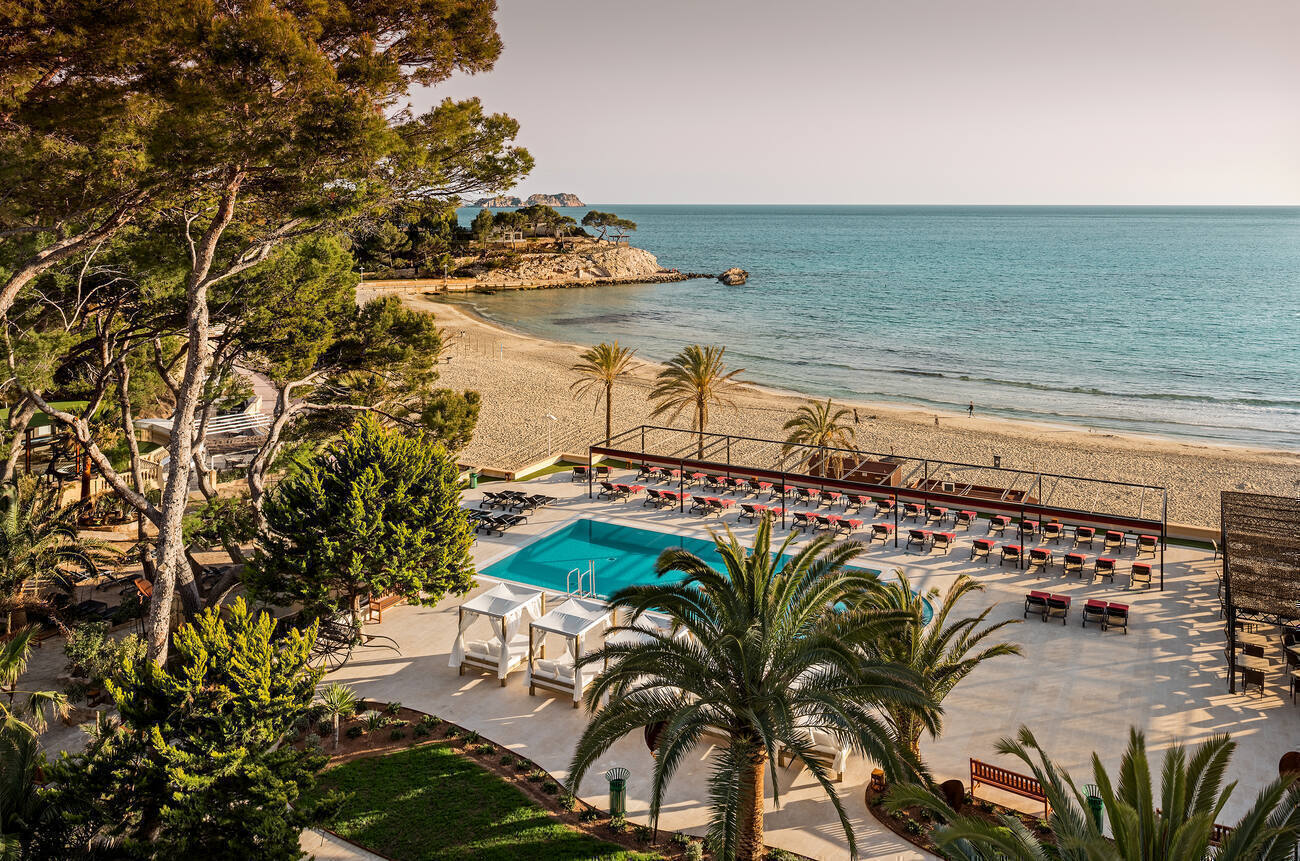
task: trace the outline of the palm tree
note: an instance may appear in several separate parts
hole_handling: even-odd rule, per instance
[[[13,612],[41,604],[40,591],[51,584],[66,588],[73,577],[98,575],[101,565],[116,558],[117,554],[108,543],[80,536],[77,521],[82,508],[80,503],[61,504],[59,489],[53,483],[32,477],[23,477],[0,494],[0,606],[5,612],[5,633],[11,632]]]
[[[324,688],[320,694],[320,700],[325,714],[332,719],[334,742],[334,748],[338,749],[339,741],[340,720],[349,718],[355,713],[358,703],[358,697],[348,686],[335,682]]]
[[[915,784],[895,786],[887,803],[895,810],[919,804],[946,822],[931,835],[949,857],[974,861],[1038,861],[1051,857],[1069,861],[1173,861],[1177,859],[1210,859],[1214,861],[1291,861],[1300,838],[1300,789],[1293,774],[1279,778],[1260,791],[1250,808],[1220,845],[1211,847],[1212,828],[1236,784],[1223,785],[1223,777],[1236,744],[1226,735],[1213,735],[1188,757],[1182,745],[1173,745],[1164,753],[1159,800],[1151,783],[1151,768],[1142,733],[1131,728],[1129,744],[1121,760],[1117,783],[1113,781],[1095,754],[1092,759],[1093,778],[1112,834],[1108,838],[1090,811],[1088,801],[1069,775],[1050,760],[1027,727],[1021,727],[1016,739],[1004,739],[996,746],[1000,753],[1015,756],[1028,766],[1043,786],[1052,810],[1048,822],[1057,843],[1049,848],[1013,815],[1002,816],[1002,826],[956,813],[946,803]]]
[[[650,393],[650,399],[658,402],[651,416],[668,413],[672,422],[688,407],[693,410],[693,427],[698,433],[698,458],[703,459],[705,434],[710,406],[730,406],[729,392],[740,382],[736,378],[744,369],[727,372],[723,360],[726,347],[692,345],[685,348],[668,362],[666,367],[657,375],[656,382]]]
[[[799,446],[810,446],[818,448],[824,474],[826,470],[824,448],[852,449],[854,445],[855,430],[847,421],[851,411],[848,407],[833,408],[832,400],[828,398],[824,404],[818,401],[810,401],[797,409],[794,416],[783,425],[783,429],[789,432],[782,450],[783,457]]]
[[[833,546],[831,537],[820,536],[782,564],[790,538],[773,554],[770,523],[763,521],[748,552],[731,532],[714,538],[722,571],[682,548],[665,550],[655,564],[658,574],[683,573],[685,580],[630,586],[612,595],[610,607],[627,612],[628,624],[613,629],[637,632],[632,642],[607,641],[603,648],[580,658],[581,665],[609,664],[586,691],[586,704],[594,712],[574,751],[569,789],[575,793],[591,765],[619,739],[643,727],[662,726],[657,740],[650,817],[656,822],[667,785],[685,757],[707,732],[725,734],[730,744],[717,753],[709,781],[712,811],[709,838],[717,858],[751,860],[763,855],[764,771],[770,770],[776,796],[776,756],[780,748],[804,766],[821,785],[836,810],[855,856],[854,834],[826,766],[812,757],[807,730],[822,731],[896,775],[924,775],[923,767],[896,740],[877,709],[902,702],[926,715],[927,702],[914,673],[904,666],[863,656],[864,645],[902,630],[908,614],[862,606],[856,597],[877,587],[875,576],[845,567],[863,548],[853,541]],[[641,620],[651,610],[667,614],[680,635],[669,634]]]
[[[580,362],[570,368],[580,374],[580,378],[572,384],[571,388],[581,395],[594,388],[598,390],[597,406],[599,404],[599,392],[602,387],[605,404],[605,443],[608,447],[612,434],[612,397],[614,385],[622,379],[630,375],[630,367],[635,351],[620,345],[615,341],[611,343],[602,343],[588,349],[579,355]]]
[[[981,627],[994,607],[988,607],[977,615],[947,624],[956,603],[969,594],[983,591],[985,587],[970,575],[962,574],[951,585],[940,603],[935,606],[933,619],[927,625],[923,619],[924,597],[912,591],[910,581],[902,570],[897,570],[897,581],[882,584],[878,594],[870,599],[882,608],[902,611],[908,613],[908,623],[902,635],[882,638],[869,645],[868,652],[879,659],[893,661],[908,667],[915,672],[926,695],[935,705],[940,704],[956,685],[985,661],[998,656],[1023,654],[1018,644],[1002,642],[985,644],[989,637],[1002,628],[1020,621],[1012,619]],[[919,743],[923,730],[932,723],[927,716],[902,705],[887,705],[884,714],[898,736],[915,754],[919,754]],[[933,604],[941,592],[934,587],[923,596]],[[938,719],[933,721],[936,730],[942,729]]]
[[[7,701],[0,700],[0,732],[12,729],[14,724],[20,724],[36,734],[44,731],[47,725],[46,712],[62,718],[70,711],[66,695],[56,691],[25,691],[16,689],[17,683],[26,670],[32,647],[31,643],[37,629],[33,627],[27,627],[15,633],[0,646],[0,685],[7,696]],[[27,698],[15,707],[15,699],[21,694]],[[21,723],[21,717],[28,717],[30,726]]]

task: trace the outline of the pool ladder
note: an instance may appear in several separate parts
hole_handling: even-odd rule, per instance
[[[594,597],[596,593],[594,560],[589,560],[586,570],[575,568],[569,571],[566,577],[566,593],[578,597]],[[573,587],[576,576],[576,589]],[[584,591],[584,580],[587,588]]]

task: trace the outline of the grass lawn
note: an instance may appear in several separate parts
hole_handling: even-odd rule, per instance
[[[632,852],[599,840],[558,822],[515,788],[442,744],[419,747],[384,756],[358,759],[333,768],[321,776],[320,788],[341,790],[350,796],[337,816],[327,824],[333,831],[363,846],[400,861],[427,859],[515,859],[641,861],[659,857]]]

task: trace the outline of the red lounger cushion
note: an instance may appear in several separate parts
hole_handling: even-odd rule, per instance
[[[1110,610],[1122,612],[1127,613],[1129,609],[1129,605],[1116,603],[1110,603],[1108,606]]]
[[[992,549],[995,543],[991,540],[985,539],[977,539],[973,542],[976,547],[983,549]]]
[[[1086,558],[1083,554],[1075,553],[1067,553],[1064,557],[1066,561],[1074,563],[1083,563]]]
[[[1045,600],[1051,597],[1050,594],[1042,591],[1031,591],[1029,594],[1031,597],[1038,598]]]

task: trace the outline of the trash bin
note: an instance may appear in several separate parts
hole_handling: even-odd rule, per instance
[[[479,474],[474,470],[470,470],[468,478],[469,480],[469,487],[472,489],[477,488],[478,484]]]
[[[609,810],[611,819],[618,820],[626,815],[626,782],[631,773],[628,769],[621,767],[616,767],[608,770],[604,775],[609,783]]]
[[[1100,796],[1099,789],[1096,785],[1089,784],[1084,787],[1085,796],[1097,829],[1100,833],[1103,829],[1103,811],[1104,807],[1103,800]]]

